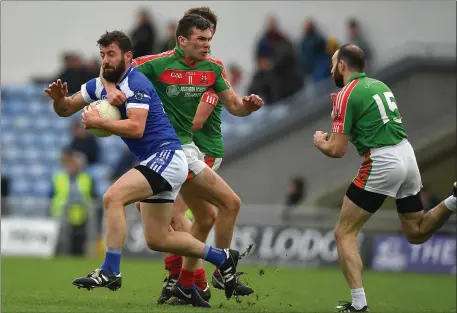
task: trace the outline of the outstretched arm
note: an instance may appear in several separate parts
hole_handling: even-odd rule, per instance
[[[70,116],[84,108],[87,104],[87,103],[82,94],[81,91],[76,92],[76,93],[69,97],[68,96],[68,88],[67,83],[64,83],[59,79],[51,84],[45,90],[45,91],[53,101],[54,110],[58,115],[62,117],[66,117]]]
[[[264,104],[263,100],[258,96],[253,94],[240,98],[231,87],[217,94],[221,101],[227,109],[230,114],[241,117],[250,115],[252,112],[256,111],[261,108]]]
[[[219,98],[230,114],[241,117],[249,115],[253,112],[261,108],[264,104],[263,100],[259,96],[252,94],[248,96],[241,98],[236,94],[227,78],[226,71],[223,63],[218,61],[221,71],[217,74],[215,84],[214,82],[213,88],[219,97]]]

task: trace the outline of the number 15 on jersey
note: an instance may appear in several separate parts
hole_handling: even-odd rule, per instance
[[[393,100],[395,100],[394,96],[392,92],[385,92],[383,93],[384,101],[383,100],[379,94],[374,95],[373,97],[377,104],[382,119],[384,123],[385,124],[391,120],[392,120],[397,123],[402,123],[401,117],[400,117],[396,102]],[[389,114],[387,113],[386,108],[387,107],[391,113]]]

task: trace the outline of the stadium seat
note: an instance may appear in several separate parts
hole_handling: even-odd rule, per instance
[[[28,196],[30,184],[28,180],[24,179],[23,176],[19,175],[14,175],[15,179],[12,179],[11,188],[11,195],[14,196]]]

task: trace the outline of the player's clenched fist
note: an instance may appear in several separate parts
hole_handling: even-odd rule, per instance
[[[328,140],[328,133],[326,132],[320,131],[316,131],[314,135],[314,144],[316,147],[320,145],[318,144],[324,141]]]
[[[99,122],[101,118],[98,108],[95,106],[86,106],[83,113],[82,114],[82,122],[86,127],[87,128],[96,128],[99,126]]]
[[[243,97],[243,103],[245,106],[253,111],[257,111],[259,109],[264,105],[264,101],[258,95],[252,94],[251,95]]]
[[[51,98],[56,102],[58,102],[65,98],[68,94],[68,88],[67,83],[62,83],[62,82],[59,78],[57,81],[50,84],[49,87],[44,90],[49,96]]]
[[[108,92],[107,91],[108,102],[113,105],[118,106],[119,106],[125,103],[126,99],[127,99],[125,94],[121,91],[116,88],[117,89],[113,89]]]

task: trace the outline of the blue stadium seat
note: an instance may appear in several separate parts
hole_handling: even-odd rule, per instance
[[[44,164],[36,163],[28,167],[28,171],[29,175],[34,177],[34,179],[38,179],[44,177],[48,175],[47,167]]]
[[[23,101],[19,99],[15,98],[15,99],[8,100],[3,103],[2,108],[2,114],[4,111],[6,115],[11,116],[15,116],[17,115],[26,113],[25,107]]]
[[[18,177],[14,177],[11,182],[11,195],[14,196],[29,196],[30,184],[30,182],[26,179],[22,178],[21,179],[19,175]]]
[[[50,192],[52,187],[51,176],[47,179],[36,180],[33,187],[34,195],[38,197],[49,197]]]
[[[12,161],[13,161],[20,158],[22,154],[21,150],[17,148],[14,146],[8,144],[8,145],[3,146],[2,151],[2,158],[5,158],[5,160]]]

